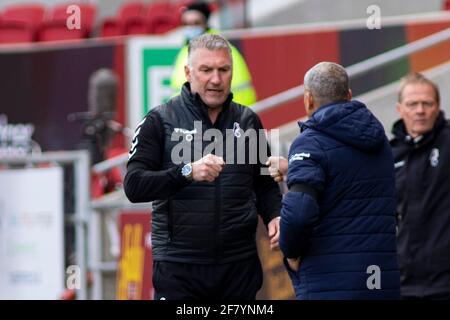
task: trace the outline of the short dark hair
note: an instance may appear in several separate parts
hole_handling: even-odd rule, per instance
[[[330,62],[322,62],[317,64],[306,72],[304,79],[304,85],[305,89],[310,91],[314,98],[316,103],[320,106],[326,104],[346,100],[349,92],[349,80],[348,75],[344,67],[336,63]]]
[[[186,6],[184,12],[192,10],[198,11],[204,16],[206,21],[209,19],[211,12],[209,5],[205,2],[195,2]]]
[[[435,95],[435,100],[439,106],[440,102],[440,95],[438,87],[434,82],[427,78],[422,74],[420,73],[414,72],[407,75],[403,78],[402,79],[400,83],[400,88],[398,96],[398,102],[401,103],[403,98],[403,93],[404,89],[407,85],[414,84],[425,84],[431,86],[434,91]]]

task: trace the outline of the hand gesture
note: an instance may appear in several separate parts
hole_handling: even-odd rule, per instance
[[[276,182],[280,182],[283,181],[287,174],[288,168],[288,162],[286,158],[278,156],[271,156],[266,163],[267,166],[269,166],[268,170],[269,170],[270,175]]]
[[[195,181],[202,181],[213,182],[219,175],[223,168],[225,164],[223,158],[212,154],[208,154],[202,158],[192,164],[192,179]]]

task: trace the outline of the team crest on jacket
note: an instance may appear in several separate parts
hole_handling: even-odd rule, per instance
[[[239,124],[238,122],[234,122],[233,127],[233,133],[236,138],[240,138],[242,135],[242,129],[241,129]]]
[[[437,148],[433,148],[431,151],[429,158],[430,164],[433,167],[437,167],[439,163],[439,149]]]

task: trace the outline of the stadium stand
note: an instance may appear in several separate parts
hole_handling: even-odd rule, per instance
[[[142,15],[145,9],[145,4],[142,2],[128,2],[123,4],[120,8],[118,13],[116,17],[107,18],[103,21],[101,29],[101,36],[106,37],[124,35],[126,34],[125,30],[125,26],[132,21],[136,19]]]
[[[65,3],[67,4],[56,5],[51,11],[48,20],[44,21],[40,27],[38,33],[38,41],[51,41],[60,40],[79,39],[88,38],[92,31],[94,24],[97,9],[94,5],[88,4],[76,4],[80,9],[81,20],[80,29],[69,29],[67,25],[67,19],[71,12],[67,10],[72,3]]]
[[[3,10],[2,17],[0,24],[0,43],[12,43],[31,42],[36,39],[37,29],[44,19],[45,7],[37,4],[31,4],[29,5],[10,5]]]
[[[158,1],[154,2],[134,1],[122,3],[114,17],[108,17],[96,22],[99,9],[95,4],[81,3],[74,1],[57,4],[49,9],[40,4],[21,4],[9,5],[1,12],[0,27],[0,43],[22,43],[64,40],[85,39],[95,36],[95,28],[99,27],[98,36],[107,37],[142,34],[161,34],[172,30],[181,24],[181,12],[186,5],[192,2],[192,0],[184,0],[177,2]],[[76,5],[80,8],[81,18],[81,29],[69,29],[67,25],[67,19],[73,12],[68,9],[70,5]]]
[[[443,10],[450,10],[450,0],[444,0],[443,5]]]

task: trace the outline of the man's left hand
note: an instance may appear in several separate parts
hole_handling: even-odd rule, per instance
[[[271,220],[268,225],[268,234],[270,241],[270,248],[273,250],[278,250],[279,248],[280,225],[280,217],[276,217]]]

